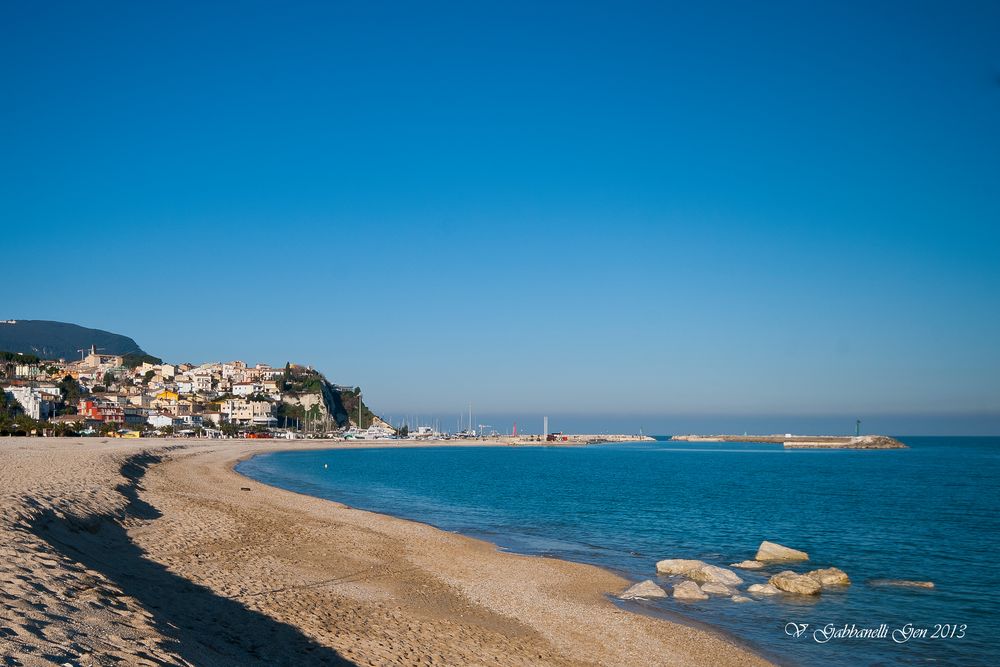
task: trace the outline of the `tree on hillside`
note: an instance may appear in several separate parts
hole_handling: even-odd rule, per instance
[[[75,414],[78,403],[83,394],[83,389],[79,382],[68,373],[59,383],[59,387],[63,395],[65,406],[63,410],[63,414]]]
[[[280,390],[285,391],[287,390],[291,381],[291,375],[290,362],[286,362],[286,363],[280,383]]]
[[[8,397],[7,393],[0,387],[0,416],[12,416],[17,410],[18,404],[12,398]]]
[[[316,424],[319,420],[321,416],[321,411],[318,403],[314,403],[306,412],[306,416],[308,419],[308,425],[311,430],[315,430]]]
[[[123,364],[126,368],[133,369],[145,363],[154,364],[158,364],[162,363],[162,359],[147,354],[129,353],[124,355],[123,356]]]
[[[30,364],[36,364],[40,361],[39,357],[33,354],[4,351],[0,351],[0,361],[6,361]]]
[[[304,409],[301,405],[279,402],[277,406],[276,415],[280,424],[286,427],[292,425],[291,422],[294,422],[294,426],[298,428],[304,416]]]

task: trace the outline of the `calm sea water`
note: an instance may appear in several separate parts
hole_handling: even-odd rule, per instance
[[[670,600],[645,604],[650,611],[671,613],[715,625],[779,662],[808,665],[1000,665],[997,632],[1000,628],[1000,438],[903,438],[911,449],[879,451],[787,451],[777,445],[657,443],[560,448],[428,448],[281,452],[259,456],[240,464],[239,471],[265,483],[479,537],[520,553],[552,556],[601,565],[635,579],[656,578],[655,561],[665,558],[695,558],[721,565],[752,558],[762,538],[809,551],[811,562],[790,568],[802,571],[832,565],[845,569],[855,584],[840,592],[826,591],[815,600],[783,595],[739,605],[723,597],[690,604]],[[874,628],[886,623],[889,638],[816,640],[813,631],[828,625]],[[865,581],[878,578],[933,580],[935,590],[872,587]],[[896,643],[891,634],[908,626],[929,631],[927,636]],[[787,623],[810,624],[799,638],[785,633]],[[748,584],[765,581],[767,574],[739,571]],[[936,626],[943,626],[946,638],[930,638]]]

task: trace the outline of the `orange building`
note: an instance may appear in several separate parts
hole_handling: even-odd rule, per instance
[[[113,402],[99,399],[80,399],[78,406],[78,415],[90,420],[101,422],[116,423],[125,423],[125,416],[123,406]]]

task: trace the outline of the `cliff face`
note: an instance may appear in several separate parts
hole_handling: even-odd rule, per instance
[[[102,330],[83,327],[69,323],[39,320],[0,320],[0,350],[33,354],[44,359],[63,359],[71,360],[80,358],[80,349],[87,349],[94,345],[106,354],[123,355],[131,354],[140,355],[146,354],[132,338]]]
[[[332,391],[334,403],[343,414],[350,425],[365,429],[372,425],[390,428],[389,424],[373,413],[364,403],[361,395],[353,391],[338,391],[331,385],[329,386]]]
[[[341,389],[327,381],[319,372],[310,370],[304,374],[298,369],[289,382],[290,390],[282,393],[282,400],[285,405],[284,416],[314,425],[316,430],[325,430],[355,426],[366,428],[373,425],[390,426],[376,415],[365,405],[361,396],[355,391]]]

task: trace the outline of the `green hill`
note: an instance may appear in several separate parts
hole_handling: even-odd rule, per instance
[[[0,320],[0,350],[36,355],[44,359],[80,359],[80,349],[89,349],[93,344],[105,354],[126,355],[147,355],[134,340],[126,336],[97,329],[93,329],[62,322],[38,320]]]

